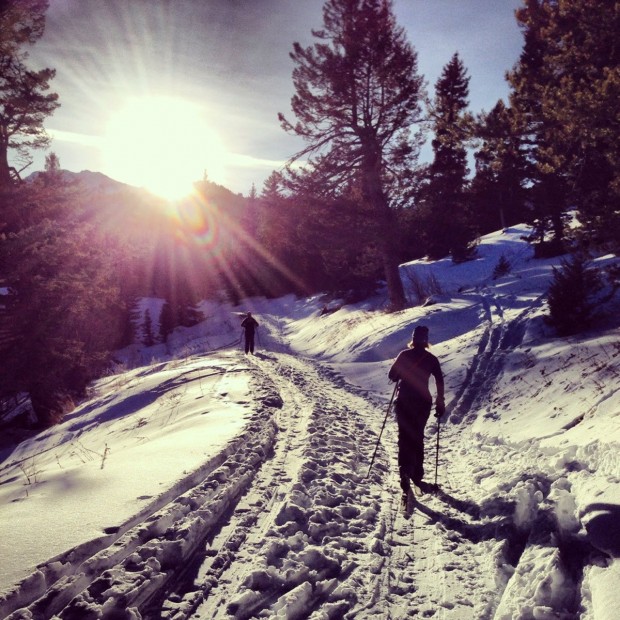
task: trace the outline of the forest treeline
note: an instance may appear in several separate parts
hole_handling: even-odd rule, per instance
[[[148,341],[163,340],[176,325],[189,325],[201,319],[195,307],[200,299],[215,298],[237,302],[249,296],[329,292],[351,299],[369,295],[381,281],[387,285],[386,309],[398,310],[409,303],[397,268],[401,262],[424,257],[465,261],[474,257],[479,236],[521,222],[531,223],[537,256],[559,255],[576,246],[617,252],[620,238],[619,59],[620,6],[605,0],[526,0],[514,15],[524,35],[522,52],[506,75],[511,94],[488,111],[469,110],[469,73],[458,53],[447,59],[441,75],[429,91],[418,69],[417,52],[397,22],[390,0],[326,0],[321,30],[312,32],[316,42],[308,48],[293,44],[293,119],[279,114],[282,129],[302,138],[306,145],[282,170],[274,171],[263,187],[243,197],[207,180],[197,181],[194,196],[172,205],[145,192],[119,184],[93,185],[63,171],[54,152],[48,154],[44,171],[23,179],[33,149],[49,147],[43,124],[61,103],[50,89],[55,69],[30,70],[26,50],[43,35],[48,0],[9,0],[0,5],[0,351],[0,396],[4,407],[18,394],[28,394],[41,425],[51,423],[83,395],[88,382],[105,371],[112,351],[133,341],[133,319],[162,326]],[[149,295],[166,299],[161,317],[135,317],[136,300]],[[430,139],[432,158],[427,164],[420,160],[420,149]],[[575,215],[580,227],[567,225]]]

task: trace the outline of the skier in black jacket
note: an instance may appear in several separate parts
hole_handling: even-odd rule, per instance
[[[241,325],[244,330],[245,336],[245,353],[254,353],[254,346],[255,330],[260,326],[249,311],[241,324]]]
[[[399,353],[388,374],[390,381],[399,381],[398,392],[395,403],[395,409],[399,432],[398,437],[398,460],[401,486],[404,499],[410,490],[410,480],[423,491],[430,487],[422,481],[424,473],[423,465],[424,451],[424,429],[430,415],[432,406],[432,398],[429,388],[430,375],[434,376],[436,387],[436,417],[440,418],[445,412],[443,376],[438,359],[428,351],[428,327],[418,326],[414,329],[412,341],[407,349]]]

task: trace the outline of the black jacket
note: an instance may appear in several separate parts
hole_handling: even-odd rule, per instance
[[[255,330],[258,326],[258,322],[252,317],[247,317],[242,321],[241,326],[245,329],[246,333],[251,333],[253,334]]]
[[[423,347],[415,347],[411,349],[407,349],[400,352],[387,375],[391,381],[401,381],[396,402],[407,404],[423,401],[429,404],[433,401],[429,388],[429,380],[431,375],[435,378],[437,393],[437,403],[444,403],[444,380],[438,359]]]

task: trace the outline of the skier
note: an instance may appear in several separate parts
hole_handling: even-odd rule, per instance
[[[398,428],[398,459],[401,487],[403,491],[403,503],[411,491],[410,480],[421,492],[429,490],[430,486],[423,481],[424,429],[430,415],[432,406],[432,398],[429,388],[429,379],[432,374],[436,385],[436,418],[440,419],[445,412],[444,393],[444,380],[438,359],[428,351],[429,343],[428,339],[429,331],[426,326],[418,326],[414,329],[412,340],[407,349],[400,352],[389,371],[388,376],[391,381],[399,381],[397,396],[395,402],[395,409]]]
[[[249,311],[241,324],[241,325],[244,330],[245,338],[245,353],[254,353],[254,346],[255,330],[260,326]]]

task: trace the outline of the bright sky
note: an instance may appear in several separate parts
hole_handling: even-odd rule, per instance
[[[259,192],[265,179],[302,145],[278,127],[277,112],[288,113],[292,89],[291,73],[293,66],[289,56],[294,41],[312,44],[311,29],[321,27],[323,0],[149,0],[51,0],[45,35],[30,52],[32,61],[58,70],[52,88],[59,94],[62,106],[47,123],[63,168],[78,172],[87,168],[135,185],[149,184],[166,169],[182,168],[191,179],[201,179],[205,168],[210,179],[246,195],[254,182]],[[470,96],[472,112],[488,110],[508,92],[503,73],[515,63],[523,43],[513,14],[520,0],[395,0],[395,10],[419,56],[419,68],[432,90],[443,66],[457,50],[471,75]],[[35,169],[42,168],[43,154],[36,156]],[[176,187],[161,187],[160,192],[173,194]]]

